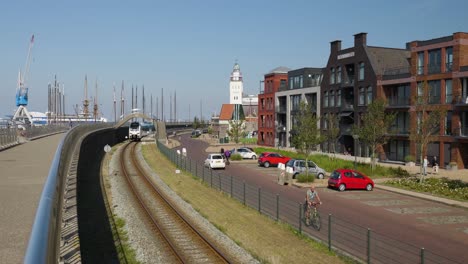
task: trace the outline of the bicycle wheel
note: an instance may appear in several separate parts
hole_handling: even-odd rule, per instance
[[[312,217],[311,222],[313,227],[318,231],[320,230],[321,226],[321,220],[320,216],[318,212],[315,212]]]

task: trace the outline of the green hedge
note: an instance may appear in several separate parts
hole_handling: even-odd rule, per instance
[[[414,177],[407,178],[387,181],[385,184],[396,187],[409,190],[432,194],[458,200],[464,201],[468,201],[468,183],[464,182],[460,180],[451,180],[447,178],[429,178],[425,179],[421,184],[418,177]]]

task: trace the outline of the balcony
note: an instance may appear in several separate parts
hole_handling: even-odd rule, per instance
[[[459,96],[455,97],[455,105],[460,107],[467,106],[468,106],[468,96],[466,95],[462,96]]]
[[[404,66],[406,67],[401,67],[385,69],[385,70],[383,74],[383,80],[390,80],[406,78],[411,77],[410,68],[409,66]]]
[[[445,64],[445,72],[452,72],[453,62],[449,62]]]
[[[286,106],[278,105],[280,106],[276,105],[278,106],[275,106],[275,112],[278,113],[282,114],[286,114]]]
[[[342,111],[354,111],[354,108],[353,103],[350,99],[350,101],[346,101],[346,100],[342,102],[340,109]]]
[[[468,127],[466,125],[462,124],[462,127],[457,129],[455,129],[454,134],[457,137],[468,138]]]
[[[354,75],[350,75],[348,76],[343,78],[340,84],[341,87],[347,87],[354,86]]]
[[[428,65],[428,74],[434,74],[441,73],[441,65]]]
[[[388,98],[388,105],[391,107],[395,107],[402,106],[409,107],[410,105],[410,100],[408,97],[394,96]]]

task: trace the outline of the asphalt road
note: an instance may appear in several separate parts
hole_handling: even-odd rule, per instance
[[[363,230],[369,228],[376,234],[373,236],[381,236],[383,240],[390,241],[394,240],[403,247],[416,249],[424,247],[426,251],[463,263],[468,259],[468,210],[391,192],[376,188],[372,192],[362,191],[350,191],[340,192],[325,188],[318,188],[319,193],[323,204],[320,208],[321,215],[325,217],[330,214],[346,223],[361,226]],[[284,185],[278,185],[276,181],[278,172],[277,168],[266,168],[260,167],[254,162],[248,162],[236,163],[232,162],[224,171],[217,171],[223,174],[232,176],[244,181],[251,186],[257,186],[271,193],[275,193],[285,198],[299,203],[303,201],[307,189]],[[180,136],[181,146],[186,148],[188,157],[197,161],[202,164],[207,155],[206,151],[208,144],[202,140],[192,139],[187,135]],[[318,236],[326,239],[326,233]]]

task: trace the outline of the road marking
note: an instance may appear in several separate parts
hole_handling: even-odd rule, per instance
[[[436,225],[447,224],[451,224],[468,223],[468,216],[437,216],[433,217],[421,217],[417,218],[425,222]]]
[[[368,193],[354,194],[348,194],[342,193],[342,197],[348,199],[358,200],[361,199],[382,199],[395,198],[395,196],[384,194],[372,194]]]
[[[363,201],[362,203],[372,206],[385,206],[402,205],[406,205],[410,203],[410,201],[406,200],[382,200],[378,201]]]
[[[394,213],[403,214],[420,214],[437,213],[441,213],[450,211],[450,210],[446,208],[436,207],[415,207],[411,208],[385,208],[385,209]]]

